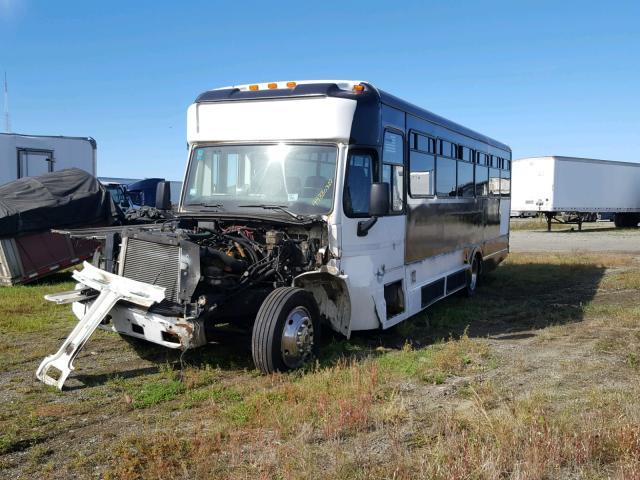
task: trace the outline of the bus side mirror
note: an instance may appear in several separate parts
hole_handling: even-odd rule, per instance
[[[369,230],[374,226],[378,219],[378,217],[387,215],[389,211],[389,191],[390,193],[389,183],[383,182],[376,182],[371,185],[369,205],[369,214],[371,218],[367,220],[358,222],[357,233],[358,236],[366,236]]]
[[[166,181],[160,181],[156,187],[156,193],[155,208],[161,210],[168,210],[171,208],[170,193],[170,183]]]
[[[373,183],[371,186],[369,206],[370,204],[369,211],[370,216],[375,217],[384,216],[388,214],[389,210],[389,194],[390,190],[389,183],[382,182],[380,183]]]

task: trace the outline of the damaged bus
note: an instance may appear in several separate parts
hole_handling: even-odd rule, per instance
[[[360,81],[303,81],[233,86],[203,92],[188,109],[188,162],[177,217],[155,229],[110,231],[94,263],[73,274],[79,283],[75,291],[48,296],[51,301],[71,304],[80,321],[58,353],[45,359],[36,373],[41,380],[62,387],[78,351],[97,326],[171,348],[187,349],[207,344],[207,331],[214,325],[240,323],[252,327],[251,349],[255,366],[264,373],[300,368],[312,359],[318,348],[319,328],[327,326],[348,338],[355,331],[390,328],[447,296],[459,291],[474,294],[479,276],[502,261],[508,254],[509,232],[511,150],[509,146],[443,118]],[[56,378],[46,373],[52,368],[60,371]]]

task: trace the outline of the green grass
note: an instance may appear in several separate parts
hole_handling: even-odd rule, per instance
[[[56,305],[43,299],[45,294],[73,289],[74,283],[69,281],[70,277],[68,273],[60,273],[32,284],[9,287],[0,287],[0,328],[3,334],[41,332],[69,324],[69,307]]]
[[[252,369],[249,349],[240,339],[235,345],[218,344],[186,354],[182,366],[175,351],[148,360],[140,360],[130,345],[107,333],[96,334],[77,360],[73,378],[82,380],[77,388],[60,393],[31,380],[41,357],[55,350],[74,322],[67,306],[56,306],[42,300],[42,294],[72,288],[71,282],[38,284],[0,291],[0,319],[0,377],[5,395],[0,402],[0,466],[12,477],[51,478],[69,476],[127,479],[194,478],[448,478],[637,478],[640,474],[640,360],[640,312],[637,299],[640,264],[629,255],[512,255],[500,268],[486,277],[474,299],[453,296],[389,331],[354,334],[349,341],[337,338],[325,347],[317,363],[302,372],[264,376]],[[63,446],[73,444],[75,454],[70,456]]]
[[[177,380],[155,380],[144,385],[141,389],[137,390],[133,393],[133,408],[148,408],[174,399],[184,392],[185,388],[181,381]]]

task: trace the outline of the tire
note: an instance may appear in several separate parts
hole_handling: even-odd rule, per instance
[[[466,279],[466,296],[470,297],[474,296],[476,292],[480,274],[480,258],[478,254],[474,254],[473,259],[471,263],[471,268],[467,270]]]
[[[263,373],[268,374],[278,371],[282,372],[299,368],[309,364],[317,353],[317,347],[319,343],[319,315],[316,303],[312,295],[303,289],[290,287],[281,287],[273,291],[266,297],[259,310],[254,323],[252,337],[252,355],[256,368]]]
[[[633,213],[616,213],[614,216],[614,223],[617,228],[633,228],[637,227],[637,226],[640,221],[640,215]]]

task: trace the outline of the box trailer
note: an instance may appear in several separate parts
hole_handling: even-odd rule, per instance
[[[581,229],[582,222],[593,217],[597,214],[613,214],[616,227],[636,227],[640,221],[640,163],[614,161],[560,156],[545,156],[518,159],[513,162],[513,190],[511,210],[519,212],[536,212],[546,215],[549,231],[552,220],[577,223]],[[559,219],[560,214],[564,214],[564,220]]]
[[[97,164],[97,150],[96,141],[90,137],[76,137],[12,134],[0,133],[0,185],[28,176],[37,176],[56,171],[72,168],[78,168],[96,176]]]

